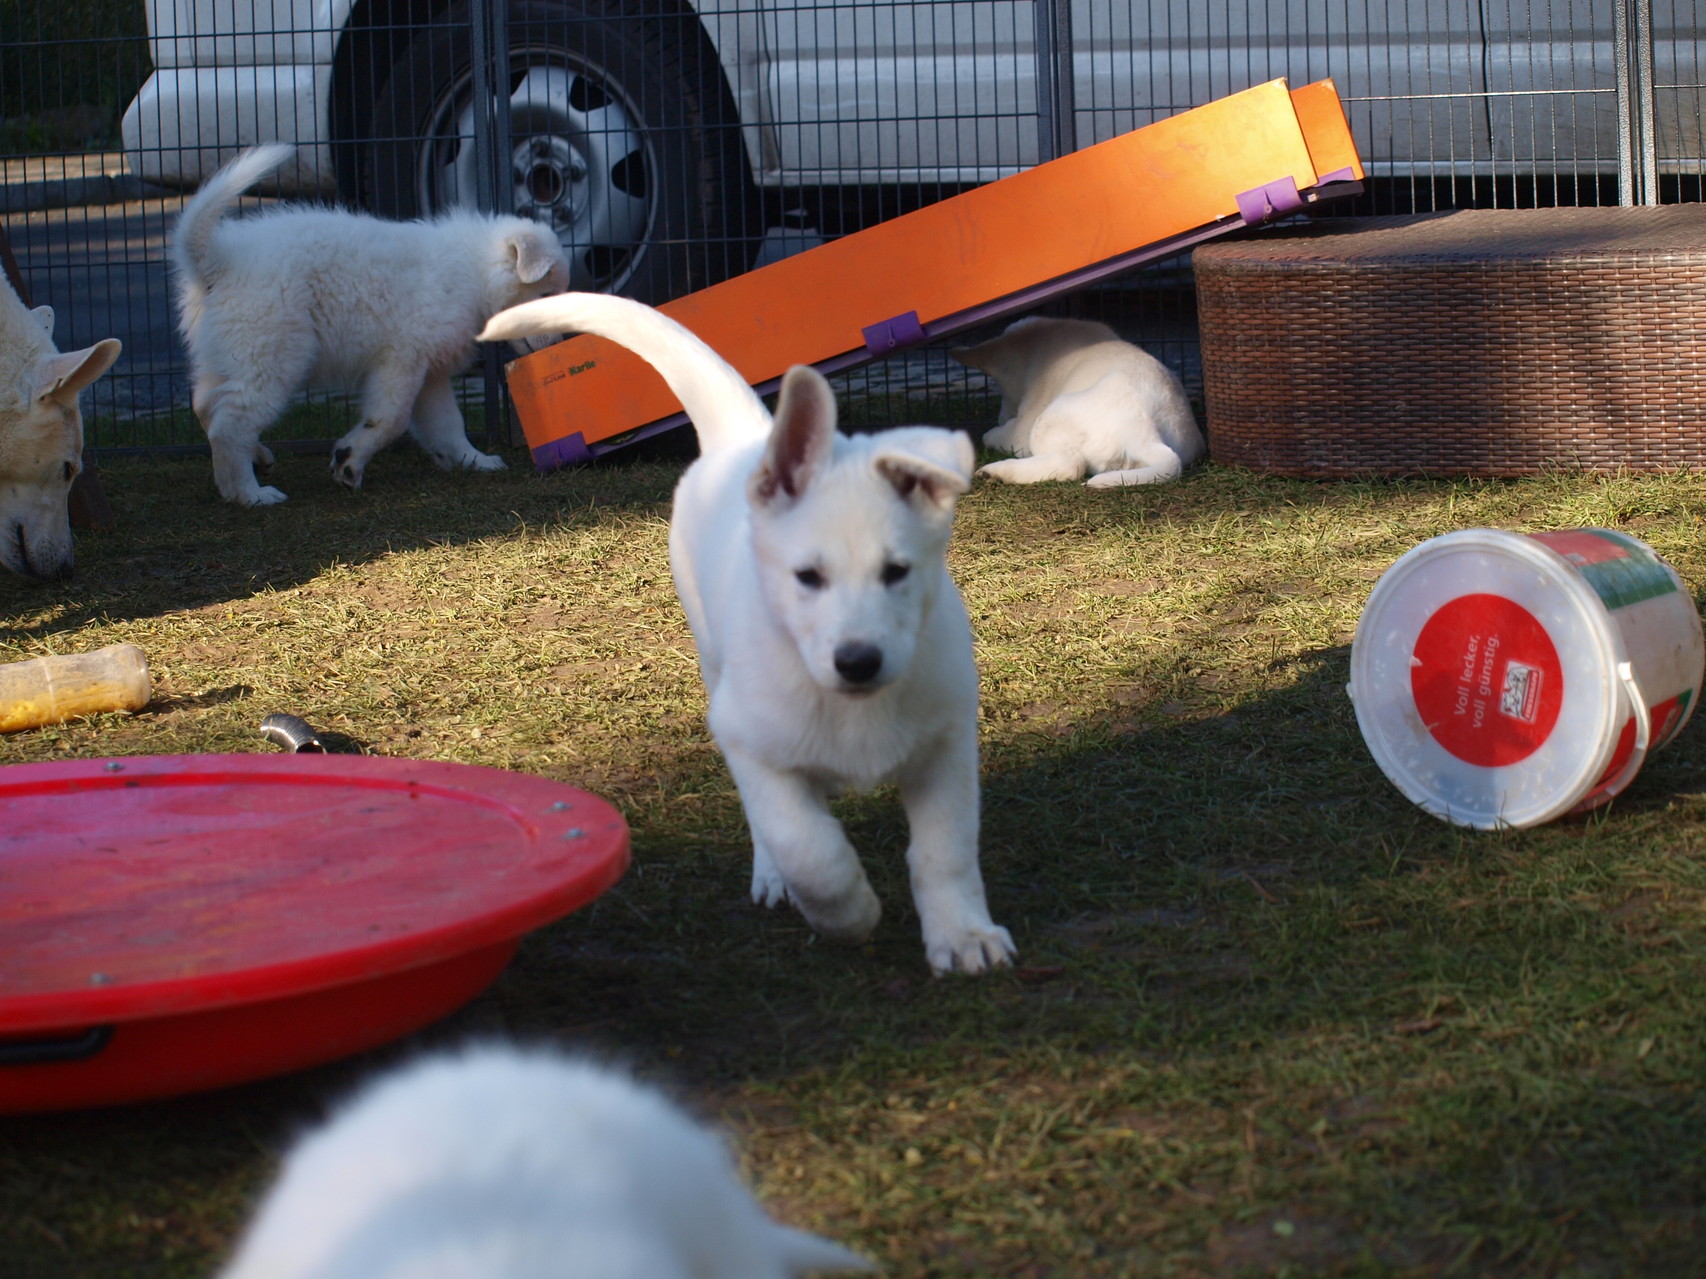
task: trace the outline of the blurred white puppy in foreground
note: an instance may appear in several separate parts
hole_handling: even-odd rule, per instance
[[[738,373],[692,333],[650,307],[604,295],[571,293],[526,304],[493,318],[484,341],[566,331],[597,334],[633,350],[660,371],[695,424],[702,453],[676,488],[669,538],[674,582],[695,638],[709,701],[709,725],[737,784],[754,842],[752,897],[768,906],[790,898],[818,932],[837,941],[860,942],[878,925],[881,906],[828,801],[839,790],[896,781],[910,824],[909,868],[929,962],[935,970],[976,973],[1011,960],[1012,940],[988,912],[978,858],[977,681],[968,616],[946,568],[945,554],[957,498],[970,486],[974,450],[964,433],[910,426],[852,438],[837,432],[834,395],[820,374],[802,365],[787,371],[775,419]]]
[[[1204,443],[1181,383],[1163,364],[1101,323],[1027,316],[993,340],[950,352],[956,359],[993,377],[1002,391],[1001,423],[982,437],[985,444],[1015,455],[979,468],[979,474],[1010,483],[1081,479],[1089,472],[1089,487],[1117,487],[1173,480],[1203,452]]]
[[[209,437],[218,492],[228,500],[248,507],[282,502],[287,495],[256,478],[273,463],[260,438],[306,385],[360,391],[362,420],[334,446],[332,469],[337,482],[359,489],[369,459],[408,429],[443,469],[495,470],[506,464],[469,443],[450,381],[475,355],[475,335],[490,316],[509,305],[566,288],[569,266],[550,228],[524,218],[453,211],[430,221],[390,222],[336,208],[286,207],[239,219],[224,218],[244,192],[293,156],[295,147],[276,143],[245,152],[216,173],[185,206],[171,238],[180,320],[192,367],[194,409]]]
[[[489,1047],[415,1063],[373,1085],[290,1152],[222,1279],[779,1279],[819,1271],[871,1270],[872,1264],[834,1243],[772,1222],[739,1180],[724,1146],[656,1093],[612,1072],[545,1053]]]

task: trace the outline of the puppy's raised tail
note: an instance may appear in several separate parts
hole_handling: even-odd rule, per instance
[[[221,218],[232,208],[247,189],[279,168],[296,152],[293,144],[276,142],[253,148],[242,153],[204,182],[196,194],[184,207],[174,228],[172,242],[174,264],[181,275],[189,281],[205,288],[219,271],[221,263],[213,247],[214,232]]]
[[[544,333],[585,333],[603,337],[633,351],[658,370],[695,425],[702,453],[769,437],[772,420],[761,399],[733,367],[688,329],[651,307],[625,298],[598,293],[568,293],[545,297],[510,308],[494,316],[480,335],[480,341],[504,341]]]

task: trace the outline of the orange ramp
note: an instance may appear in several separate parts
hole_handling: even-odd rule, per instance
[[[788,366],[808,362],[828,374],[1021,311],[1064,292],[1189,248],[1202,240],[1288,215],[1319,199],[1356,192],[1364,175],[1335,87],[1329,79],[1291,91],[1283,79],[1262,84],[673,300],[659,308],[705,340],[762,393],[773,389]],[[542,471],[577,463],[684,423],[680,403],[646,362],[608,340],[582,334],[510,362],[508,386],[536,464]]]

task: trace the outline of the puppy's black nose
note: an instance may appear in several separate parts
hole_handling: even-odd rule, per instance
[[[874,645],[857,641],[849,641],[838,645],[834,652],[834,664],[839,675],[849,683],[858,684],[866,683],[875,678],[881,668],[883,659],[882,651]]]

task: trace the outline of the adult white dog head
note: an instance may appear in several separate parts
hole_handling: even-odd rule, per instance
[[[122,345],[111,337],[82,350],[60,354],[51,337],[55,317],[50,306],[27,309],[7,285],[0,284],[0,564],[19,575],[39,582],[63,577],[72,572],[74,554],[68,502],[71,485],[81,468],[84,436],[79,393],[105,373],[118,356]]]

